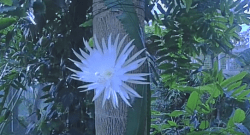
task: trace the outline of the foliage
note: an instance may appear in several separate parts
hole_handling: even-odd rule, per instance
[[[151,70],[153,74],[152,81],[156,87],[153,95],[152,102],[153,107],[151,125],[152,131],[151,133],[156,135],[165,134],[208,134],[212,133],[216,134],[233,134],[248,133],[248,125],[237,123],[242,123],[246,121],[245,113],[249,111],[247,109],[250,91],[247,88],[247,84],[243,83],[243,77],[248,76],[246,72],[241,73],[228,79],[225,79],[222,71],[218,71],[217,63],[214,61],[219,53],[223,52],[231,56],[236,57],[231,52],[234,46],[234,42],[240,40],[238,33],[241,29],[240,24],[249,24],[249,15],[243,12],[250,8],[247,0],[242,1],[225,0],[227,1],[189,0],[161,0],[163,6],[158,3],[151,3],[148,8],[152,5],[156,4],[161,14],[154,12],[155,17],[151,26],[146,26],[147,36],[147,49],[150,54],[149,59]],[[205,62],[196,57],[202,55],[210,55],[212,63],[213,69],[207,70],[201,69]]]
[[[37,119],[27,120],[23,126],[27,129],[26,133],[31,134],[74,134],[94,134],[94,109],[91,100],[91,94],[81,93],[78,91],[79,82],[74,81],[69,78],[71,73],[64,67],[73,67],[67,58],[75,56],[71,53],[71,48],[75,49],[82,47],[82,37],[89,38],[90,32],[90,28],[86,27],[81,28],[78,26],[88,20],[87,15],[90,11],[91,1],[86,2],[79,0],[66,1],[62,0],[53,1],[47,0],[33,2],[28,0],[23,1],[9,0],[0,1],[4,4],[1,8],[0,25],[1,41],[1,87],[0,91],[4,91],[1,97],[1,107],[0,112],[3,117],[0,118],[1,122],[10,120],[8,116],[14,110],[5,105],[14,103],[20,99],[8,101],[7,99],[10,88],[14,88],[18,92],[25,90],[26,86],[32,86],[37,83],[45,85],[41,96],[37,95],[37,97],[43,99],[45,104],[49,104],[44,108],[34,108],[31,114],[38,115]],[[29,17],[33,10],[35,18]],[[32,23],[31,19],[35,19],[36,25]],[[29,13],[27,17],[26,11]]]
[[[225,52],[227,54],[231,54],[230,51],[234,46],[232,40],[239,40],[238,32],[240,31],[240,24],[244,23],[249,24],[248,14],[244,13],[245,7],[249,1],[245,1],[239,4],[239,1],[233,2],[233,0],[228,0],[227,2],[214,0],[215,1],[208,1],[204,0],[200,1],[190,1],[185,2],[181,0],[174,1],[170,0],[162,1],[162,2],[167,9],[165,10],[157,2],[157,7],[162,15],[155,14],[156,18],[153,24],[155,31],[149,38],[152,42],[147,46],[151,50],[155,50],[157,57],[157,63],[160,69],[164,69],[164,73],[162,73],[163,81],[170,87],[179,83],[183,83],[187,82],[186,78],[190,75],[187,71],[199,68],[199,65],[195,64],[191,64],[192,57],[199,56],[201,53],[205,55],[209,54],[215,56],[221,52]],[[192,2],[191,6],[188,10],[189,4]],[[161,27],[165,28],[162,31]]]
[[[165,134],[178,133],[201,134],[237,134],[241,133],[249,132],[247,128],[242,124],[246,118],[245,114],[247,109],[243,106],[243,110],[239,108],[235,110],[235,108],[239,107],[243,104],[248,104],[250,90],[246,88],[247,84],[242,84],[243,77],[247,75],[247,72],[243,72],[237,75],[227,79],[223,77],[222,71],[217,71],[216,67],[210,72],[202,72],[204,76],[203,81],[204,85],[199,86],[195,87],[185,86],[179,86],[174,89],[185,92],[191,93],[184,108],[185,109],[175,110],[170,113],[163,113],[156,111],[152,114],[154,116],[159,115],[163,115],[166,120],[166,123],[162,125],[152,124],[152,128],[156,128],[155,134],[160,131]],[[238,125],[244,128],[244,132],[242,130],[238,130]],[[159,126],[164,126],[165,127],[159,131]],[[212,82],[208,83],[210,80],[214,80]],[[233,105],[235,107],[229,107]]]

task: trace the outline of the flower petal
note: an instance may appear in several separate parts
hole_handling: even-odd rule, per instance
[[[135,61],[122,68],[123,72],[124,73],[134,70],[138,68],[143,64],[146,59],[146,57],[144,58],[142,58]]]
[[[123,101],[129,106],[132,107],[130,103],[129,103],[127,99],[129,99],[129,97],[127,93],[123,90],[121,90],[118,92]]]
[[[81,61],[85,60],[83,57],[74,50],[72,49],[74,54],[78,57],[78,59],[82,60]]]
[[[112,43],[111,40],[112,34],[110,34],[108,40],[108,48],[109,50],[113,47],[111,47]]]
[[[107,51],[107,47],[105,41],[104,37],[103,39],[102,37],[102,42],[103,52],[105,53]]]
[[[102,52],[102,50],[96,37],[96,35],[94,35],[94,40],[95,46],[99,52]]]
[[[116,63],[116,67],[120,68],[123,64],[124,65],[125,62],[131,52],[134,48],[136,46],[131,46],[133,47],[130,47],[126,53],[122,55],[121,54]]]
[[[119,53],[122,45],[124,43],[125,39],[128,35],[125,35],[120,42],[117,48],[117,57]]]
[[[102,87],[98,87],[95,91],[95,95],[92,100],[93,101],[97,99],[103,92],[104,88]]]
[[[118,98],[116,92],[113,90],[111,90],[111,96],[112,94],[111,98],[112,96],[112,101],[114,108],[118,107]]]
[[[118,44],[119,34],[118,34],[115,40],[114,45],[114,49],[116,50],[118,46]]]
[[[92,49],[89,45],[90,44],[86,41],[85,40],[83,37],[83,41],[85,46],[90,53],[92,53],[93,50]]]
[[[150,84],[150,82],[146,82],[133,80],[127,80],[126,82],[137,84]]]
[[[80,50],[82,56],[86,58],[86,61],[90,56],[86,53],[80,48],[79,50]]]
[[[74,63],[78,68],[83,69],[81,68],[86,67],[86,65],[80,62],[78,62],[69,58],[68,59]]]
[[[141,98],[142,98],[134,89],[127,85],[128,84],[123,83],[122,86],[123,88],[129,92],[130,92],[130,94],[136,97]]]
[[[141,50],[135,54],[124,63],[124,65],[126,65],[130,63],[131,62],[141,54],[145,49],[145,48]]]
[[[146,76],[143,74],[124,74],[125,77],[122,79],[126,79],[122,81],[133,80],[148,80],[144,78],[141,76]],[[147,75],[148,75],[148,74],[147,73]]]

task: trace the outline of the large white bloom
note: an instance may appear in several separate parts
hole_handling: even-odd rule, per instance
[[[145,49],[139,51],[127,60],[130,53],[131,53],[135,46],[131,45],[133,40],[126,44],[122,51],[121,48],[126,37],[125,35],[119,43],[119,34],[112,45],[111,38],[111,34],[108,39],[108,44],[107,46],[103,37],[101,47],[99,44],[95,36],[94,37],[95,48],[92,49],[89,45],[89,43],[83,39],[86,47],[89,52],[89,55],[80,49],[81,55],[73,50],[74,54],[82,61],[78,62],[74,60],[70,59],[77,67],[81,69],[81,71],[77,71],[73,69],[67,68],[75,73],[71,78],[85,82],[89,82],[90,84],[77,87],[80,88],[88,88],[83,91],[95,90],[95,95],[93,101],[97,99],[103,92],[104,94],[103,101],[102,105],[104,105],[105,101],[111,98],[112,99],[112,103],[115,108],[118,107],[118,98],[117,94],[119,94],[122,99],[127,105],[131,106],[128,100],[130,97],[135,97],[142,98],[136,91],[125,83],[125,82],[137,84],[149,84],[149,82],[145,82],[146,79],[142,77],[150,74],[146,73],[137,73],[133,74],[128,72],[132,71],[136,69],[141,66],[146,59],[146,57],[135,60],[135,58],[139,56]]]

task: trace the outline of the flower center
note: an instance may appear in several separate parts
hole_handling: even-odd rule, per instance
[[[104,84],[105,83],[112,78],[113,74],[113,70],[108,70],[104,71],[101,75],[99,72],[95,72],[95,76],[99,77],[98,78],[97,82],[100,83]]]

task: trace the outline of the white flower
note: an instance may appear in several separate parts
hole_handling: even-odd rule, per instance
[[[108,40],[108,44],[107,46],[103,37],[102,41],[102,45],[100,46],[95,36],[94,35],[95,47],[97,47],[92,49],[89,45],[87,41],[83,40],[86,47],[90,54],[89,55],[80,49],[81,55],[77,53],[73,50],[74,54],[82,61],[78,62],[74,60],[70,59],[77,67],[81,69],[81,71],[77,71],[73,69],[67,68],[75,73],[72,76],[72,78],[78,80],[91,83],[77,88],[88,88],[83,91],[95,90],[95,95],[93,101],[97,99],[103,92],[104,94],[102,105],[104,105],[105,101],[111,98],[114,108],[118,107],[118,98],[117,94],[119,94],[122,99],[127,105],[131,106],[128,100],[131,97],[135,97],[142,98],[136,91],[125,83],[125,82],[137,84],[149,84],[149,82],[145,82],[146,79],[142,77],[150,74],[148,73],[137,73],[133,74],[128,72],[132,71],[136,69],[141,66],[146,59],[146,57],[135,60],[135,58],[139,56],[145,49],[139,51],[127,60],[130,53],[131,53],[135,46],[131,45],[133,40],[126,45],[122,51],[121,48],[126,37],[125,35],[120,42],[118,42],[119,34],[116,38],[114,43],[112,45],[111,38],[111,34]]]

